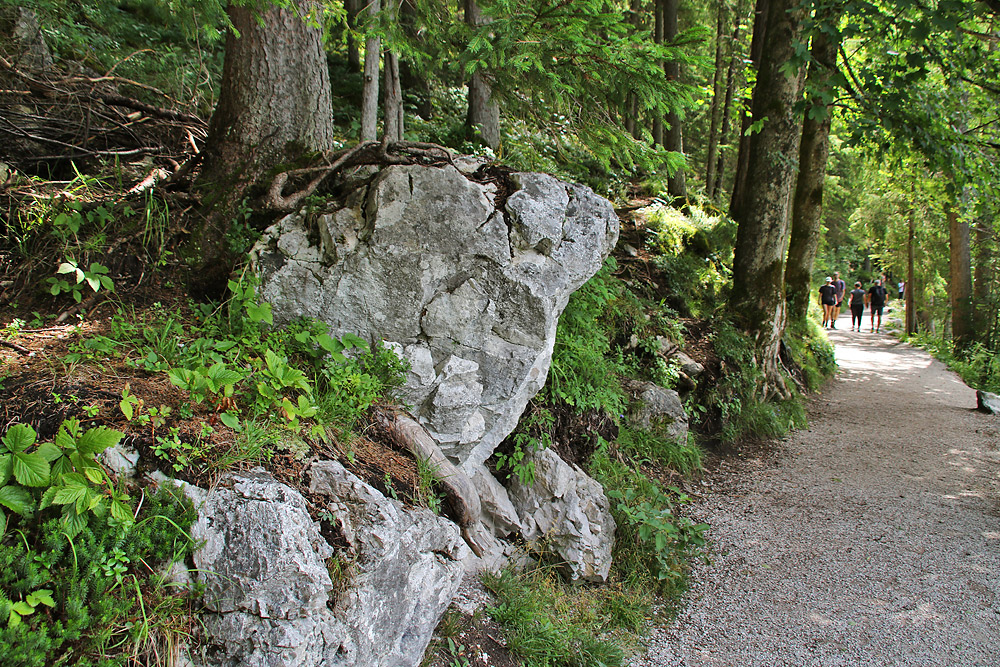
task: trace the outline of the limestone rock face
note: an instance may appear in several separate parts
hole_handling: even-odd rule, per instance
[[[208,610],[201,616],[205,631],[203,652],[193,658],[198,665],[256,667],[415,667],[420,662],[432,632],[462,580],[466,548],[455,525],[424,510],[410,510],[386,498],[333,462],[314,464],[311,490],[329,498],[329,509],[349,545],[345,552],[353,564],[340,572],[351,580],[334,585],[327,560],[334,552],[310,517],[300,493],[263,473],[231,474],[207,494],[194,530],[194,538],[205,544],[194,556],[200,583],[205,586],[204,602]]]
[[[349,196],[343,208],[314,218],[294,213],[267,231],[255,250],[263,297],[272,303],[275,319],[283,322],[305,314],[330,323],[333,334],[354,333],[366,338],[391,342],[412,365],[402,397],[445,452],[471,475],[492,453],[499,442],[512,431],[528,400],[542,387],[549,368],[557,321],[570,295],[598,270],[617,240],[619,225],[611,204],[585,187],[564,183],[547,175],[526,173],[512,175],[516,189],[498,211],[494,186],[475,183],[453,167],[394,166],[381,171],[368,185]]]
[[[980,390],[977,390],[977,406],[980,411],[990,414],[1000,414],[1000,395]]]
[[[534,461],[534,483],[529,486],[522,484],[516,476],[510,480],[510,498],[522,521],[521,533],[527,541],[544,540],[545,546],[556,553],[571,579],[598,582],[606,581],[611,567],[616,524],[610,513],[610,503],[601,485],[577,467],[565,462],[553,450],[547,449],[527,455]]]
[[[688,430],[688,420],[678,393],[673,390],[664,388],[650,382],[641,383],[637,398],[639,406],[629,418],[633,423],[647,430],[659,428],[669,437],[682,441],[687,438]]]

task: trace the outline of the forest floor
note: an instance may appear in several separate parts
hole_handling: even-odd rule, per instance
[[[632,667],[705,666],[778,667],[891,665],[896,666],[996,667],[1000,661],[1000,418],[976,412],[976,393],[926,353],[883,333],[851,332],[849,314],[830,332],[840,371],[809,405],[810,428],[795,432],[759,457],[723,460],[709,479],[713,489],[691,512],[712,525],[711,563],[696,564],[681,613],[675,623],[653,629],[647,655],[634,659]]]

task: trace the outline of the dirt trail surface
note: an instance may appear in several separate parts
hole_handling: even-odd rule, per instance
[[[717,666],[734,667],[831,666],[1000,667],[1000,417],[975,412],[976,394],[931,356],[883,334],[849,332],[850,320],[842,317],[831,334],[841,371],[809,405],[810,427],[779,443],[776,453],[759,459],[728,462],[710,480],[714,489],[694,509],[694,516],[712,523],[712,564],[697,565],[678,620],[651,633],[648,655],[636,657],[632,666]]]

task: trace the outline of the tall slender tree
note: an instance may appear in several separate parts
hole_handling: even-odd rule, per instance
[[[766,392],[787,395],[779,359],[780,342],[785,327],[784,262],[788,236],[788,208],[801,134],[800,115],[795,109],[801,93],[803,67],[796,64],[796,52],[800,48],[806,9],[799,0],[771,0],[760,65],[752,103],[753,121],[761,123],[761,130],[753,135],[749,146],[748,169],[754,175],[753,187],[746,190],[739,216],[733,271],[733,289],[729,305],[734,316],[755,340],[758,359],[767,380]]]
[[[378,116],[379,84],[381,45],[381,39],[375,30],[369,30],[365,44],[364,67],[364,82],[362,94],[361,115],[361,141],[375,141],[378,136],[377,126]],[[368,0],[366,12],[369,26],[376,20],[381,10],[381,0]]]
[[[664,146],[667,150],[683,155],[684,149],[682,120],[679,108],[675,106],[670,109],[666,117],[666,128],[664,138]],[[676,39],[679,33],[678,24],[678,14],[679,0],[663,0],[663,37],[666,42],[671,43]],[[684,168],[678,168],[668,176],[668,194],[676,201],[680,201],[686,205],[687,199],[687,190]],[[667,82],[679,82],[681,72],[679,63],[675,60],[667,60],[664,65]]]
[[[730,216],[737,220],[741,217],[748,189],[748,183],[751,136],[751,125],[754,119],[752,108],[747,108],[741,115],[739,142],[733,185],[730,201]],[[759,70],[767,36],[772,0],[756,0],[750,51],[750,67],[756,72],[759,84]],[[747,107],[752,107],[752,101]],[[776,5],[785,3],[775,2]]]
[[[785,276],[785,285],[790,320],[804,320],[807,314],[813,268],[820,239],[824,184],[829,153],[831,118],[831,103],[835,91],[836,59],[840,41],[838,27],[842,6],[838,3],[817,9],[816,20],[817,29],[813,38],[806,88],[808,93],[799,154],[799,167],[792,208],[791,229]]]
[[[467,131],[471,139],[478,141],[495,150],[500,147],[500,116],[499,107],[492,94],[492,89],[483,72],[478,70],[471,75],[468,86],[468,110],[466,122]],[[489,19],[481,10],[476,0],[464,0],[466,23],[475,29],[489,24]]]

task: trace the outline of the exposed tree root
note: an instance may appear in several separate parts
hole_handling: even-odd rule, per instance
[[[392,440],[395,444],[408,451],[429,466],[435,479],[442,487],[456,515],[464,539],[475,554],[481,558],[483,553],[480,497],[470,478],[448,459],[423,427],[414,419],[405,413],[378,407],[373,412],[374,421]]]
[[[321,183],[330,175],[341,170],[360,165],[442,164],[451,162],[451,155],[447,148],[434,144],[415,142],[380,142],[370,141],[361,143],[351,148],[324,155],[327,165],[285,171],[276,176],[269,187],[265,203],[270,210],[287,213],[295,210],[303,199],[314,193]],[[291,177],[314,175],[304,187],[286,196],[283,192]]]

